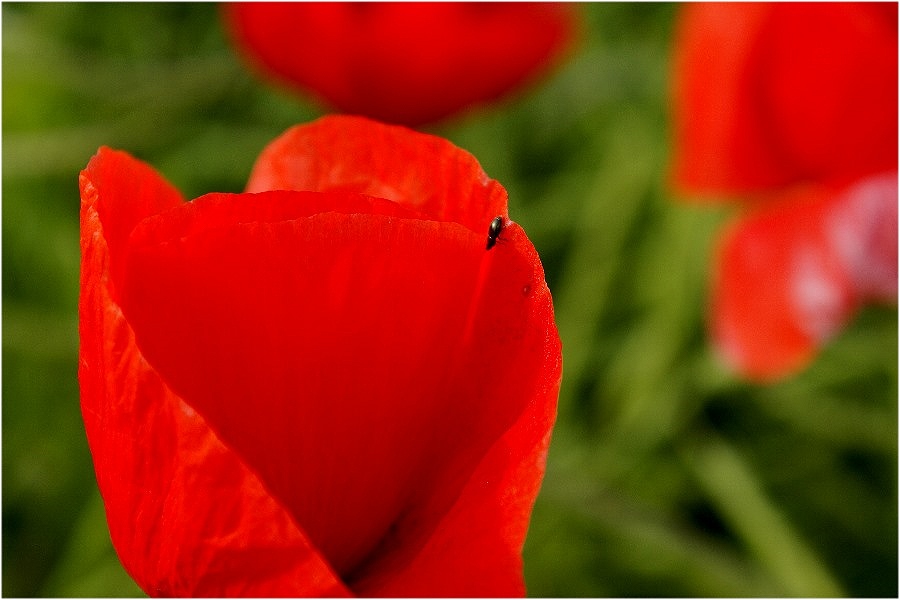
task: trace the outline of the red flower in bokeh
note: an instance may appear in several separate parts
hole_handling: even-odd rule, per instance
[[[357,118],[332,117],[291,129],[262,152],[244,194],[210,194],[188,202],[152,168],[122,152],[102,148],[81,174],[80,384],[83,415],[112,539],[123,564],[145,591],[153,595],[276,596],[372,595],[413,596],[522,595],[521,550],[531,510],[542,477],[561,375],[560,346],[540,259],[521,228],[508,220],[506,191],[485,175],[473,157],[441,139]],[[486,251],[488,227],[497,214],[506,219],[496,246]]]
[[[715,196],[740,195],[747,201],[748,213],[731,225],[720,240],[715,268],[711,323],[715,343],[730,362],[749,377],[766,380],[789,374],[809,363],[821,343],[836,333],[865,301],[897,301],[897,87],[897,4],[691,4],[683,8],[676,38],[674,65],[674,181],[681,191]]]
[[[238,45],[254,64],[277,79],[304,92],[311,92],[339,111],[360,114],[381,120],[416,126],[437,121],[477,103],[493,100],[523,85],[548,68],[569,42],[574,28],[573,7],[560,4],[526,3],[367,3],[252,3],[225,4],[225,19]]]

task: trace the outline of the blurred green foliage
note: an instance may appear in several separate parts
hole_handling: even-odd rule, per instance
[[[469,150],[510,193],[510,215],[527,230],[544,261],[564,348],[564,381],[547,474],[524,553],[530,596],[897,596],[897,310],[869,307],[822,354],[809,370],[768,388],[744,383],[717,363],[705,339],[704,316],[710,250],[729,209],[675,204],[665,186],[668,145],[667,86],[672,23],[678,7],[662,4],[580,6],[584,20],[580,42],[554,74],[509,101],[476,110],[431,130]],[[191,198],[209,191],[240,191],[259,149],[289,126],[316,118],[323,109],[258,80],[229,47],[213,4],[2,4],[3,49],[2,194],[3,594],[9,596],[140,596],[112,551],[80,417],[76,376],[78,268],[78,172],[101,144],[122,148],[151,163]]]

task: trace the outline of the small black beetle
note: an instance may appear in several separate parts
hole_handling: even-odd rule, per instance
[[[486,248],[486,250],[490,250],[494,246],[497,241],[503,227],[503,217],[498,214],[491,222],[489,227]]]

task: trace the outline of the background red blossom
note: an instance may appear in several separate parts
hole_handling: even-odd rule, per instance
[[[338,111],[369,116],[377,119],[416,126],[430,123],[518,90],[544,72],[570,43],[575,23],[573,7],[563,4],[531,3],[418,3],[414,2],[360,3],[252,3],[225,4],[225,20],[241,52],[259,68],[295,89],[316,96]]]
[[[745,375],[762,380],[785,376],[808,365],[820,345],[834,337],[865,302],[897,300],[897,6],[882,4],[785,4],[701,4],[684,7],[675,43],[674,70],[674,181],[682,191],[717,198],[740,196],[756,205],[752,213],[732,225],[721,237],[715,265],[710,318],[714,339],[724,357]]]

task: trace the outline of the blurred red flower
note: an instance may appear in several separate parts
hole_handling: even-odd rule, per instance
[[[714,273],[711,326],[715,342],[728,361],[752,379],[769,380],[795,372],[809,362],[822,342],[835,334],[865,301],[897,301],[897,181],[898,115],[897,5],[893,3],[699,4],[683,6],[677,29],[674,62],[674,182],[681,192],[743,197],[749,212],[730,226],[720,240]]]
[[[278,80],[304,92],[311,92],[341,112],[360,114],[386,121],[416,126],[438,121],[477,103],[491,101],[531,81],[549,66],[570,42],[574,30],[573,6],[549,3],[418,3],[414,2],[312,3],[248,3],[224,4],[225,21],[238,47],[255,65]]]
[[[291,129],[262,152],[244,194],[208,194],[188,203],[149,166],[122,152],[102,148],[81,174],[80,386],[83,417],[114,545],[127,570],[149,595],[278,596],[507,596],[524,594],[521,548],[543,472],[561,376],[560,344],[540,260],[522,229],[507,219],[495,247],[485,251],[489,223],[507,212],[506,191],[483,173],[475,158],[442,139],[357,118],[333,117]]]

